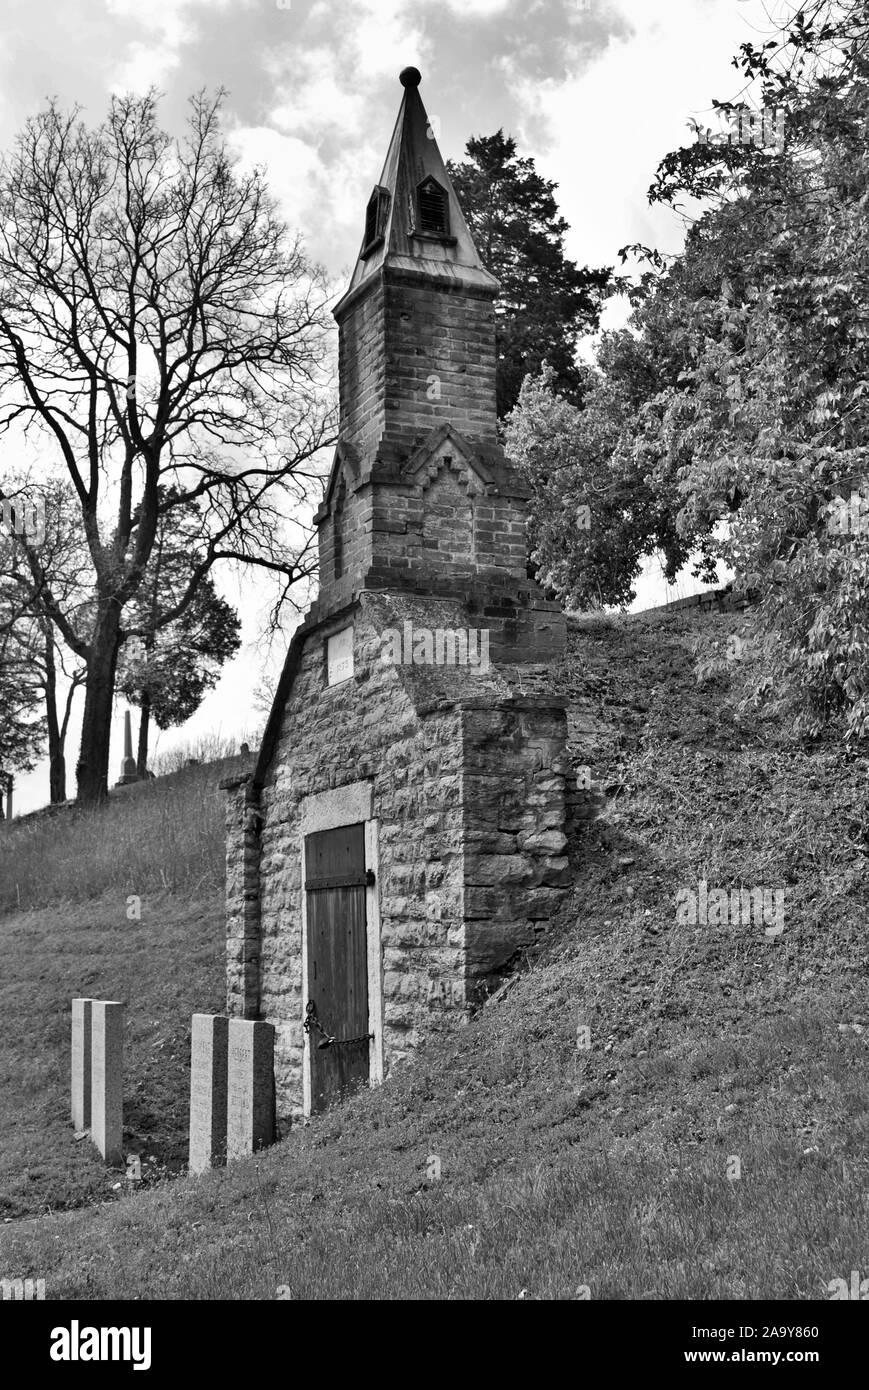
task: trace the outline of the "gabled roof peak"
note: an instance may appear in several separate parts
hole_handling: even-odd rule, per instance
[[[408,274],[421,273],[454,282],[458,280],[497,293],[498,283],[482,264],[450,180],[418,89],[422,78],[417,67],[405,67],[399,75],[404,93],[380,179],[374,187],[365,211],[363,241],[347,291],[335,310],[337,316],[346,299],[387,265]]]

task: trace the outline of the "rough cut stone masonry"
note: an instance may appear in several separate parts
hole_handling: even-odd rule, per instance
[[[341,438],[318,522],[321,592],[292,641],[258,761],[227,782],[227,1004],[229,1014],[274,1024],[277,1112],[285,1121],[308,1109],[303,862],[304,835],[335,825],[365,822],[370,999],[371,1079],[375,1082],[443,1022],[463,1018],[499,967],[545,928],[567,888],[566,838],[575,815],[592,814],[570,767],[566,705],[550,676],[564,648],[565,617],[526,576],[525,492],[497,444],[493,299],[498,287],[479,260],[428,125],[414,69],[402,73],[405,95],[379,187],[384,196],[382,236],[362,251],[347,293],[335,311],[340,333]],[[384,634],[410,622],[414,630],[489,633],[489,670],[459,664],[397,665],[383,661]],[[349,678],[329,684],[328,638],[352,628],[353,671]],[[438,234],[425,231],[416,194],[423,179],[437,180],[446,212]]]

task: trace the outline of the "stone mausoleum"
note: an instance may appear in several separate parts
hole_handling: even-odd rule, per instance
[[[227,780],[227,927],[228,1013],[274,1024],[277,1114],[285,1121],[323,1108],[354,1085],[377,1082],[447,1017],[461,1019],[518,949],[533,942],[561,902],[567,881],[565,826],[569,774],[565,701],[550,690],[546,672],[564,648],[564,616],[526,575],[526,491],[497,444],[494,281],[477,254],[419,96],[420,73],[410,67],[401,73],[404,94],[385,164],[364,212],[363,241],[349,287],[334,310],[340,333],[340,435],[326,493],[318,514],[320,593],[292,640],[258,758],[252,770]]]

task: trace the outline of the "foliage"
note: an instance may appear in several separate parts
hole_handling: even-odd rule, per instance
[[[691,552],[708,578],[717,557],[733,568],[737,584],[760,597],[766,663],[747,699],[792,709],[803,731],[816,734],[828,720],[841,718],[849,736],[869,734],[869,491],[869,252],[865,232],[869,203],[869,23],[864,5],[817,2],[802,6],[779,42],[744,47],[736,61],[760,104],[784,113],[785,148],[694,143],[664,158],[649,197],[672,204],[701,199],[703,210],[687,235],[684,252],[671,261],[636,246],[647,267],[631,291],[634,313],[629,331],[603,338],[596,376],[578,412],[551,399],[552,379],[527,387],[507,433],[511,449],[535,488],[533,535],[537,562],[556,590],[572,603],[623,602],[640,556],[660,545],[670,571]],[[571,519],[579,496],[592,499],[592,531],[578,535]],[[749,92],[737,102],[716,102],[727,113],[747,108]]]
[[[869,519],[866,512],[869,340],[869,254],[865,234],[869,195],[867,144],[869,89],[865,19],[861,44],[854,33],[855,6],[815,6],[814,28],[806,18],[791,31],[790,62],[777,72],[760,53],[744,59],[766,96],[784,108],[788,143],[783,153],[740,148],[720,178],[719,200],[691,231],[680,266],[662,277],[656,296],[681,326],[690,346],[690,365],[661,415],[660,438],[678,469],[686,533],[728,518],[730,525],[719,550],[742,585],[759,593],[767,634],[765,667],[751,698],[795,708],[802,729],[816,734],[830,718],[841,715],[851,737],[869,733],[869,632],[865,616],[869,587]],[[696,151],[664,160],[654,195],[670,199],[700,190]],[[705,149],[706,167],[713,167],[717,152]],[[831,58],[831,39],[841,47]]]
[[[505,449],[532,491],[529,533],[532,560],[540,581],[572,609],[628,604],[634,596],[633,584],[645,555],[663,552],[666,577],[672,582],[697,545],[696,571],[714,580],[707,534],[676,530],[680,500],[672,467],[668,467],[657,439],[659,407],[637,399],[637,377],[644,373],[643,346],[627,332],[607,338],[599,359],[609,370],[584,370],[583,408],[574,407],[556,393],[554,374],[546,363],[540,377],[525,379],[516,409],[507,417]]]
[[[32,770],[40,754],[45,736],[45,720],[40,708],[41,692],[36,674],[27,662],[25,653],[0,635],[0,792],[5,790],[7,779],[16,772]]]
[[[500,281],[500,295],[496,302],[498,414],[502,417],[515,405],[524,375],[537,372],[545,358],[552,366],[558,389],[570,399],[579,399],[582,378],[574,360],[578,336],[596,329],[601,302],[610,280],[610,270],[581,268],[566,257],[563,240],[569,224],[559,214],[555,194],[557,186],[537,173],[533,159],[516,155],[516,141],[499,130],[493,136],[471,138],[466,144],[467,160],[448,164],[448,170],[483,264]]]
[[[176,508],[171,527],[162,518],[148,570],[128,617],[128,639],[124,645],[118,675],[118,690],[134,704],[146,703],[158,726],[163,729],[182,724],[195,713],[207,692],[215,687],[223,665],[240,647],[240,622],[234,610],[217,593],[211,575],[203,576],[190,601],[173,621],[162,624],[163,614],[177,606],[202,558],[198,507],[192,503]]]

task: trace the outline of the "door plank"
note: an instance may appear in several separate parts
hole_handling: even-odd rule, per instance
[[[306,839],[305,850],[309,997],[314,1001],[322,1026],[336,1038],[361,1037],[368,1032],[368,993],[364,824],[311,834]],[[361,1084],[367,1084],[369,1076],[369,1040],[319,1049],[322,1036],[313,1031],[309,1040],[311,1060],[312,1108],[316,1113]],[[324,879],[334,880],[331,886],[315,886]],[[334,878],[351,879],[335,886]]]

